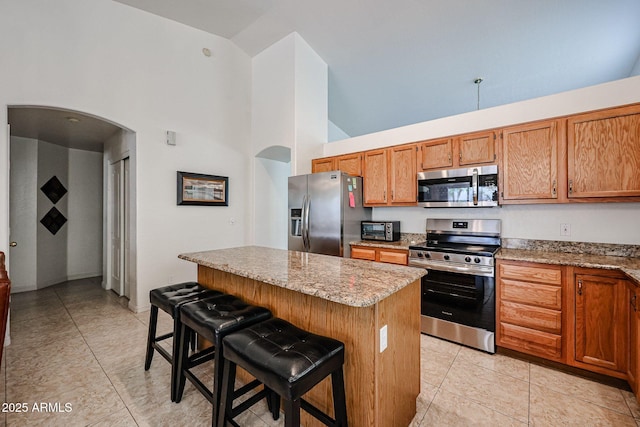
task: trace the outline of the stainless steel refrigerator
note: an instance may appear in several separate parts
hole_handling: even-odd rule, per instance
[[[350,257],[350,247],[349,242],[360,240],[360,221],[371,219],[371,208],[363,208],[362,185],[362,178],[346,174],[338,171],[311,174],[289,177],[288,186],[288,204],[289,226],[288,246],[289,250],[294,250],[338,256]]]

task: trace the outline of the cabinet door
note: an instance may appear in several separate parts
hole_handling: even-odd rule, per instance
[[[638,298],[640,295],[640,290],[632,282],[627,282],[628,293],[627,297],[629,302],[628,306],[629,316],[629,341],[628,364],[627,374],[629,385],[638,396],[640,385],[638,377],[640,365],[640,334],[639,330],[640,324],[640,314],[638,308]]]
[[[363,181],[364,205],[387,205],[387,187],[388,183],[387,162],[387,151],[383,149],[365,152],[363,166]]]
[[[558,177],[558,130],[559,124],[556,120],[512,127],[503,130],[502,147],[502,171],[503,177],[502,196],[506,204],[508,200],[539,199],[546,199],[550,201],[557,199]]]
[[[632,106],[569,117],[567,124],[567,145],[569,198],[589,197],[605,197],[640,196],[640,107]]]
[[[417,202],[417,197],[416,149],[415,145],[395,147],[389,149],[390,163],[390,178],[391,204],[400,204],[404,205],[411,204],[415,205]]]
[[[458,137],[459,159],[459,165],[463,166],[467,165],[488,163],[492,163],[496,161],[495,148],[495,140],[496,136],[494,131],[487,131],[483,132],[475,133]]]
[[[355,176],[362,176],[362,153],[355,153],[353,154],[344,155],[336,157],[336,168],[341,171]]]
[[[453,147],[452,140],[451,138],[423,142],[419,144],[419,158],[418,169],[423,170],[437,169],[451,167],[453,164]]]
[[[625,281],[614,278],[582,274],[574,275],[575,305],[575,361],[619,372],[626,373],[627,346],[628,334],[628,313],[626,297],[627,293]]]
[[[328,158],[312,159],[312,173],[326,172],[336,170],[335,158],[331,157],[332,158]]]
[[[358,259],[368,260],[372,261],[376,261],[376,252],[375,248],[362,247],[358,246],[352,246],[351,251],[351,258]]]
[[[380,248],[378,251],[379,256],[378,259],[380,262],[396,264],[403,265],[408,265],[408,251],[402,250],[395,250]]]

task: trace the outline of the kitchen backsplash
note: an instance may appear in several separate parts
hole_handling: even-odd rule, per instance
[[[509,238],[501,238],[501,246],[506,249],[518,249],[538,251],[601,255],[629,257],[640,257],[640,245],[611,244],[601,243],[575,242],[546,240],[536,240]]]

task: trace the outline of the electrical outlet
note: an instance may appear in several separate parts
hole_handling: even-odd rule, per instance
[[[569,224],[563,223],[565,224],[561,224],[560,229],[560,235],[563,236],[570,236],[571,234],[571,225]]]
[[[388,342],[387,329],[387,325],[384,325],[380,330],[380,353],[381,353],[387,348]]]

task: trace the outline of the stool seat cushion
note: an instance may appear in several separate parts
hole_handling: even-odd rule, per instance
[[[185,282],[178,284],[165,286],[154,289],[150,291],[150,303],[156,306],[162,310],[170,314],[175,318],[179,313],[179,309],[182,304],[198,299],[223,295],[221,292],[205,288],[196,282]]]
[[[216,343],[226,335],[244,327],[271,318],[271,313],[267,308],[251,305],[232,295],[226,295],[204,299],[181,306],[181,318],[184,324],[209,341]]]
[[[227,336],[223,341],[224,357],[240,366],[249,370],[258,379],[262,378],[270,387],[276,384],[285,384],[284,388],[291,388],[299,380],[312,375],[314,371],[322,371],[321,377],[326,376],[334,367],[323,366],[329,364],[340,366],[344,361],[344,344],[337,340],[307,332],[279,318],[272,319],[252,326]],[[326,367],[328,371],[324,372]],[[282,387],[273,387],[277,389]]]

